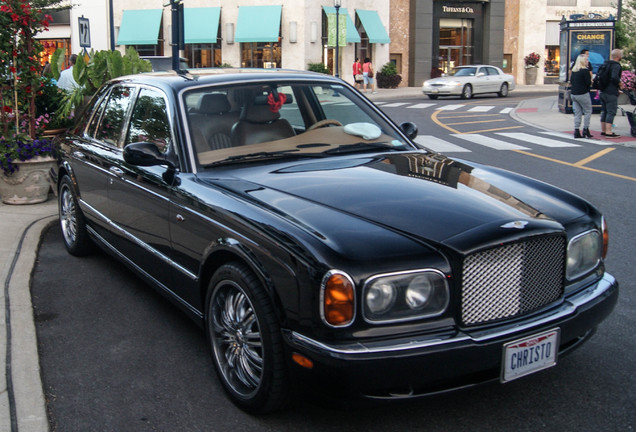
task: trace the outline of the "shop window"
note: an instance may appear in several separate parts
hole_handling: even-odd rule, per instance
[[[189,67],[194,68],[219,67],[222,63],[221,54],[222,52],[219,44],[186,44],[184,53]]]
[[[278,68],[282,67],[281,56],[280,42],[253,42],[249,43],[241,43],[241,67],[264,68]]]

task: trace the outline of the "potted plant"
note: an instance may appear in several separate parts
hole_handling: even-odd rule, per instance
[[[33,37],[36,33],[46,30],[52,18],[26,0],[3,0],[0,4],[0,127],[0,196],[5,204],[27,204],[45,201],[48,197],[49,188],[48,173],[53,163],[51,142],[41,134],[49,119],[36,113],[36,98],[41,88],[40,65],[37,54],[42,51],[42,45]]]
[[[398,74],[396,66],[393,62],[389,62],[385,64],[377,74],[377,84],[379,88],[396,88],[401,83],[402,79],[401,75]]]
[[[538,68],[538,64],[540,60],[540,56],[537,52],[532,52],[524,58],[525,68],[525,80],[526,84],[531,85],[535,84],[536,82]]]

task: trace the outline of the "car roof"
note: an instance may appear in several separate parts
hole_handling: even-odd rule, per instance
[[[177,92],[185,88],[202,85],[227,84],[246,82],[273,81],[271,82],[297,80],[319,81],[336,84],[343,84],[342,80],[325,74],[313,72],[287,69],[227,68],[206,68],[204,69],[190,69],[183,71],[166,71],[143,73],[115,78],[112,82],[124,82],[150,85]]]

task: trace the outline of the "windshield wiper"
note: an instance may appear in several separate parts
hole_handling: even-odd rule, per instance
[[[354,144],[344,145],[326,151],[323,153],[330,154],[342,154],[360,152],[376,150],[396,150],[400,151],[405,149],[405,145],[401,144],[398,146],[390,145],[386,143],[382,142],[359,142]]]
[[[291,157],[306,157],[310,158],[317,157],[322,157],[322,155],[315,153],[303,153],[298,149],[288,149],[290,150],[285,150],[266,152],[258,152],[239,155],[230,156],[224,159],[204,165],[204,168],[208,168],[220,165],[245,162]]]

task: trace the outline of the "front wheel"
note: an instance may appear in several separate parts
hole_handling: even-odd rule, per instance
[[[503,83],[501,86],[499,93],[498,91],[498,96],[500,97],[504,97],[508,96],[508,94],[509,88],[507,83]]]
[[[88,234],[84,215],[79,207],[77,196],[72,181],[68,176],[64,176],[60,184],[58,195],[58,200],[59,220],[65,246],[69,253],[75,256],[82,256],[88,254],[92,248],[92,244]]]
[[[428,96],[429,99],[434,100],[438,99],[438,95],[434,95],[430,94]]]
[[[468,99],[472,98],[473,94],[473,90],[471,85],[468,84],[464,86],[462,90],[461,97],[463,99]]]
[[[281,408],[286,401],[288,390],[287,372],[283,352],[283,345],[280,327],[271,302],[254,273],[242,263],[228,263],[219,268],[210,281],[206,305],[206,330],[211,347],[215,368],[225,390],[235,404],[246,411],[260,414],[274,411]]]

